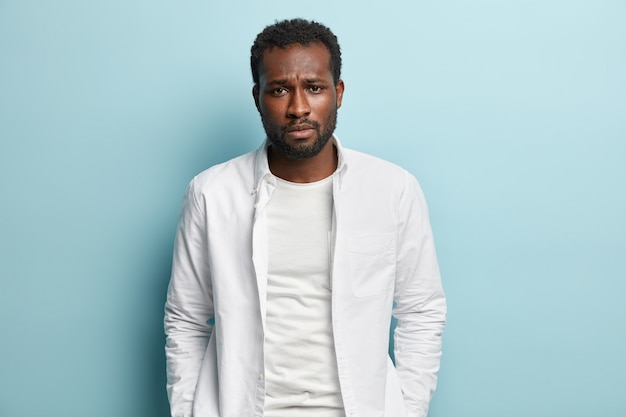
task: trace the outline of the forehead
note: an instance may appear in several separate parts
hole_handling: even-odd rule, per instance
[[[330,53],[324,44],[319,42],[315,42],[305,46],[298,44],[293,44],[286,47],[273,47],[264,51],[261,62],[260,71],[260,77],[266,80],[283,79],[293,77],[307,77],[314,76],[318,78],[332,78],[330,66]]]

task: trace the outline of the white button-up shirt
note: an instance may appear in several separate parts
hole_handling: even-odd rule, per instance
[[[436,383],[441,353],[441,338],[445,322],[446,307],[425,200],[416,179],[404,169],[383,160],[341,147],[338,140],[333,138],[338,154],[338,167],[333,175],[332,282],[332,323],[340,384],[346,417],[425,417]],[[168,392],[173,417],[225,417],[262,416],[265,396],[264,359],[264,339],[268,260],[268,250],[265,209],[275,187],[275,179],[269,169],[266,143],[258,150],[210,168],[194,178],[187,189],[176,235],[172,273],[165,309],[165,319]],[[392,314],[397,320],[394,338],[395,367],[388,355],[389,333]]]

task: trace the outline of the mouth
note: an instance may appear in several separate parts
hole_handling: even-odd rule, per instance
[[[299,125],[295,125],[288,128],[287,131],[288,133],[301,131],[312,130],[315,128],[311,125],[307,124],[301,124]]]
[[[290,126],[285,133],[290,137],[294,139],[307,139],[311,137],[315,133],[315,129],[312,125],[304,124]]]

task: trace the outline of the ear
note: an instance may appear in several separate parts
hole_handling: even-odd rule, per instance
[[[261,112],[259,102],[259,91],[257,86],[254,86],[252,89],[252,94],[254,99],[255,105],[259,113]]]
[[[335,87],[337,100],[336,101],[336,107],[339,108],[341,107],[344,90],[345,86],[343,80],[339,80],[336,85]]]

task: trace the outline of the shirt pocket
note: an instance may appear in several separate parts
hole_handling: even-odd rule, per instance
[[[353,294],[357,297],[363,297],[383,294],[392,288],[395,274],[395,241],[393,233],[384,233],[382,234],[361,235],[348,237],[347,242],[351,280]]]

